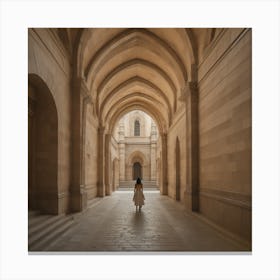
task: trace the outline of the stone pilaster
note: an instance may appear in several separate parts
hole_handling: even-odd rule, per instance
[[[105,175],[104,173],[105,181],[105,193],[106,195],[110,195],[112,192],[110,182],[110,174],[112,171],[111,167],[110,152],[110,148],[111,134],[105,134],[105,166],[106,168],[104,169]]]
[[[163,195],[167,195],[168,193],[167,168],[168,168],[167,159],[167,135],[166,133],[162,133],[161,135],[162,147],[162,171],[161,176],[162,174],[161,183],[162,183],[161,192]]]
[[[120,161],[119,168],[120,172],[119,179],[120,181],[124,181],[125,179],[125,151],[124,134],[124,125],[121,121],[119,128],[119,157]]]
[[[151,155],[150,159],[151,165],[151,170],[150,175],[151,173],[151,179],[152,181],[156,181],[156,167],[157,169],[156,162],[156,154],[157,136],[156,126],[152,121],[151,130],[151,150],[150,155]]]
[[[90,94],[84,79],[78,78],[73,83],[72,108],[72,147],[71,151],[72,159],[72,174],[70,190],[70,211],[76,212],[84,210],[87,206],[87,194],[85,188],[85,130],[86,120],[87,104],[92,102]]]
[[[98,196],[103,197],[105,196],[105,186],[104,177],[105,151],[105,133],[104,135],[105,128],[104,126],[100,126],[98,129],[98,172]]]
[[[196,82],[187,82],[185,86],[182,90],[182,94],[180,100],[185,102],[186,106],[186,123],[187,159],[187,180],[186,197],[185,197],[187,205],[192,211],[199,211],[199,198],[198,194],[199,190],[199,159],[198,155],[199,149],[198,110],[198,90]]]
[[[151,142],[151,160],[150,158],[151,162],[151,180],[154,181],[156,180],[156,144],[155,142]]]

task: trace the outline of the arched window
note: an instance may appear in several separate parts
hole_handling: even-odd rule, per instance
[[[134,124],[134,136],[140,136],[140,123],[137,119]]]

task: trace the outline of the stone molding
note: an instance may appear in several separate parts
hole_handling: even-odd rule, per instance
[[[252,208],[251,196],[240,193],[236,193],[228,191],[206,188],[200,188],[199,193],[199,195],[215,199],[221,201],[225,203],[230,204],[251,210]]]
[[[162,186],[161,193],[164,195],[168,195],[168,177],[167,170],[168,172],[167,154],[167,142],[168,136],[167,138],[167,133],[160,133],[161,137],[162,145],[161,144],[162,150],[162,170],[161,177]]]
[[[198,196],[199,184],[199,177],[198,170],[199,166],[198,149],[199,134],[198,133],[198,89],[197,82],[192,81],[190,82],[186,82],[184,87],[182,89],[182,93],[180,99],[185,102],[186,106],[186,131],[187,135],[186,139],[187,153],[187,166],[186,170],[187,174],[187,184],[186,193],[189,197],[188,198],[189,204],[192,211],[199,211],[199,200]]]
[[[213,62],[209,68],[201,75],[199,75],[198,80],[199,84],[202,84],[210,73],[213,71],[234,48],[247,33],[250,29],[251,28],[243,28],[243,29],[236,37],[225,49],[219,57],[214,60],[214,64]],[[198,67],[199,69],[199,73],[201,73],[202,69],[203,68],[205,63],[207,63],[207,59],[214,53],[214,50],[217,46],[220,40],[217,40],[217,42],[213,47],[211,50],[211,51],[207,57],[202,61]],[[227,29],[225,32],[221,32],[221,39],[227,32],[231,32]]]
[[[58,46],[58,44],[56,41],[55,37],[52,32],[49,29],[45,32],[47,32],[54,43],[58,48],[56,48],[60,51],[56,53],[59,55],[55,55],[53,51],[51,50],[46,42],[39,33],[37,29],[38,28],[29,28],[28,32],[29,34],[39,46],[42,46],[42,48],[55,62],[66,77],[69,77],[70,75],[69,71],[65,70],[65,64],[69,64],[68,59],[61,46]]]
[[[183,102],[188,102],[188,97],[191,95],[197,95],[198,91],[198,89],[197,82],[193,81],[189,82],[186,82],[184,86],[184,87],[181,88],[181,95],[179,96],[179,100]]]

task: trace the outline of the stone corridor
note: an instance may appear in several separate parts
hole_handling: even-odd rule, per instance
[[[240,244],[222,235],[215,229],[210,226],[200,219],[186,211],[180,203],[176,202],[169,197],[160,195],[158,191],[149,190],[145,191],[146,203],[140,212],[136,212],[132,201],[133,191],[117,191],[111,196],[98,200],[79,216],[77,223],[65,233],[58,238],[46,251],[89,252],[176,252],[213,251],[242,251],[247,249]]]
[[[236,236],[236,240],[243,240],[252,247],[252,28],[138,28],[28,28],[28,207],[30,220],[28,235],[28,250],[33,252],[42,250],[91,251],[239,251],[201,222],[211,221],[213,227],[227,236]],[[149,184],[158,187],[159,193],[147,193],[147,203],[141,215],[135,214],[130,193],[114,193],[119,189],[135,183],[136,176],[141,177],[146,191]],[[67,232],[56,245],[50,246],[54,240]],[[101,201],[95,207],[92,201]]]

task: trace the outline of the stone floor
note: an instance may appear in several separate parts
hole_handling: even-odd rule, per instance
[[[49,247],[47,251],[67,251],[75,252],[79,251],[96,252],[160,252],[216,251],[241,251],[246,250],[242,245],[224,236],[219,232],[200,219],[187,213],[179,203],[165,196],[160,195],[158,191],[153,191],[145,192],[146,200],[141,212],[136,212],[132,200],[133,193],[130,191],[117,191],[111,196],[106,197],[100,200],[80,216],[75,226],[69,231],[58,238],[56,242]]]

